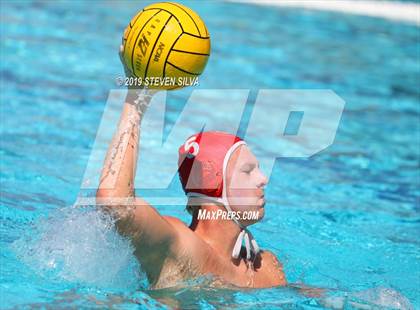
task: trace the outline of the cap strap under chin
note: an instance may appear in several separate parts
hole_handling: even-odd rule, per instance
[[[258,254],[260,250],[258,245],[256,241],[248,229],[244,228],[241,228],[241,231],[236,240],[235,245],[232,252],[232,257],[236,259],[239,257],[243,242],[245,242],[246,255],[246,259],[249,260],[251,259],[251,251],[254,255]]]

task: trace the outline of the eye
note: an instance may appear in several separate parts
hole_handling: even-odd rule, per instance
[[[249,165],[245,166],[242,170],[243,173],[250,174],[254,168],[253,166],[247,166]]]

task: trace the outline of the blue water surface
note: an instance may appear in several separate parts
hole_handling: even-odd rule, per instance
[[[204,1],[184,3],[197,11],[207,24],[212,40],[211,58],[200,81],[200,88],[239,88],[252,89],[247,109],[251,110],[259,88],[332,89],[347,102],[333,145],[309,159],[278,158],[266,192],[267,205],[265,222],[253,226],[252,231],[263,248],[273,251],[283,263],[288,281],[333,289],[337,296],[359,300],[364,304],[395,307],[399,303],[408,307],[404,295],[415,309],[420,306],[419,196],[419,102],[420,96],[419,27],[377,18],[323,12]],[[123,31],[130,18],[148,2],[108,1],[1,1],[1,132],[0,149],[1,163],[0,306],[4,308],[21,307],[79,307],[102,308],[171,307],[212,309],[221,307],[302,309],[324,307],[318,300],[300,295],[288,288],[234,291],[210,288],[204,278],[180,287],[156,291],[149,290],[129,243],[114,232],[110,220],[88,208],[83,211],[71,207],[77,197],[109,91],[115,87],[114,78],[123,74],[117,53]],[[192,90],[173,91],[168,98],[166,133],[170,130]],[[162,213],[174,215],[188,223],[189,217],[182,206],[158,206]],[[168,190],[174,194],[182,193],[178,182]],[[277,143],[262,139],[262,152],[265,144]],[[245,116],[240,130],[248,124]]]

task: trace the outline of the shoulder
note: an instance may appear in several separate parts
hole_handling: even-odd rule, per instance
[[[188,244],[189,245],[196,245],[197,237],[193,232],[184,222],[177,218],[172,216],[163,216],[166,221],[174,228],[177,234],[178,239],[177,246],[181,246],[185,250]]]
[[[282,269],[283,269],[283,265],[278,259],[275,254],[270,251],[264,250],[262,250],[261,253],[261,257],[264,263],[267,264],[271,264],[276,267]]]
[[[185,246],[187,245],[195,247],[200,243],[201,239],[197,237],[197,235],[182,221],[178,218],[171,216],[163,216],[166,221],[175,229],[181,242]]]
[[[273,282],[274,285],[286,285],[286,280],[285,275],[283,269],[283,265],[278,259],[275,254],[270,251],[264,251],[266,250],[262,251],[261,252],[261,259],[262,263],[261,264],[265,274],[269,277],[270,277]]]
[[[166,216],[166,215],[162,217],[169,222],[174,228],[179,229],[188,228],[184,222],[183,222],[179,219],[175,217],[171,216]]]
[[[166,215],[162,217],[174,228],[174,229],[179,240],[177,241],[182,241],[183,239],[191,237],[191,231],[189,227],[181,220],[178,218],[171,216],[166,216]]]
[[[169,216],[164,216],[168,223],[172,225],[176,231],[178,236],[177,241],[174,245],[175,246],[174,250],[180,256],[188,256],[194,261],[200,262],[204,262],[217,260],[217,255],[214,255],[214,252],[207,242],[206,242],[196,235],[184,222],[179,219],[175,217]]]

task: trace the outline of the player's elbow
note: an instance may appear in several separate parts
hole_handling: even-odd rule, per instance
[[[102,198],[111,197],[115,196],[115,191],[113,190],[108,189],[98,188],[96,192],[96,198]]]
[[[113,189],[107,189],[99,188],[96,192],[96,203],[99,204],[110,204],[115,203],[119,204],[122,202],[119,200],[126,200],[128,199],[128,195],[117,190]]]
[[[100,187],[96,192],[96,203],[99,204],[103,204],[111,198],[112,198],[114,194],[112,191],[106,189],[102,189]]]

